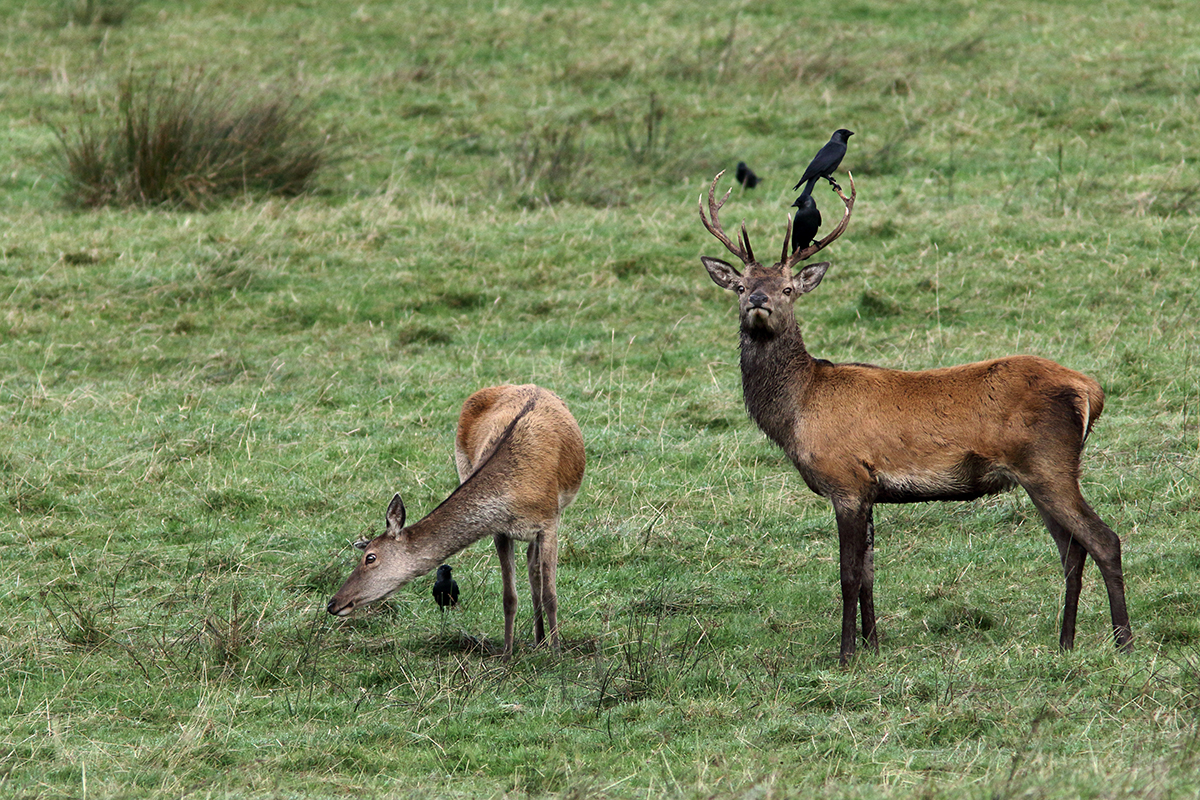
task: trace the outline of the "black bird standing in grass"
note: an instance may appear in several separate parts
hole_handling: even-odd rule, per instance
[[[810,194],[802,194],[792,205],[798,209],[793,222],[791,244],[793,252],[809,245],[814,241],[822,220],[814,199]]]
[[[736,170],[736,181],[746,189],[752,189],[756,187],[760,181],[759,177],[748,166],[744,161],[739,161]]]
[[[830,140],[819,151],[809,164],[798,183],[792,188],[794,190],[807,183],[801,196],[810,194],[818,178],[826,178],[834,187],[839,186],[831,176],[840,164],[846,152],[848,138],[854,133],[846,129],[840,129],[834,132]]]
[[[433,596],[443,614],[447,606],[454,606],[458,604],[459,588],[455,580],[451,576],[452,568],[448,565],[440,565],[437,571],[435,582],[432,589]]]

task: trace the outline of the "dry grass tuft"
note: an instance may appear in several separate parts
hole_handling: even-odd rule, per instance
[[[326,139],[310,133],[310,108],[296,96],[281,97],[193,75],[163,83],[155,78],[128,77],[120,83],[114,109],[95,112],[79,109],[73,124],[57,130],[69,184],[66,200],[81,207],[156,205],[202,208],[220,199],[246,194],[297,195],[309,189],[316,173],[328,159]]]
[[[115,27],[124,24],[130,13],[137,4],[139,0],[59,0],[58,11],[62,25]]]

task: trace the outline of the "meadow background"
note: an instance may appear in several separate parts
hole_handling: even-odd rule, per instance
[[[1200,152],[1200,6],[1185,0],[854,2],[353,2],[40,2],[0,0],[0,794],[13,798],[228,797],[1184,798],[1200,793],[1200,272]],[[1026,496],[877,509],[877,593],[882,649],[839,669],[837,548],[832,513],[747,419],[741,405],[734,302],[709,281],[698,256],[725,254],[698,222],[695,201],[715,173],[745,159],[765,180],[726,205],[726,227],[745,218],[759,255],[776,253],[797,174],[836,127],[855,130],[846,159],[860,194],[849,232],[827,251],[830,274],[797,308],[814,355],[918,369],[1027,351],[1096,376],[1109,398],[1085,453],[1084,493],[1122,538],[1136,651],[1115,655],[1098,572],[1088,564],[1076,651],[1056,650],[1062,583],[1056,551]],[[517,657],[504,664],[498,573],[489,541],[453,559],[465,607],[441,621],[424,578],[346,621],[323,608],[354,562],[353,540],[377,532],[393,491],[423,515],[456,485],[451,444],[459,405],[476,388],[501,382],[538,382],[563,396],[583,427],[590,462],[582,493],[563,518],[559,587],[564,653],[532,651],[525,589]],[[204,207],[72,207],[56,129],[106,114],[123,78],[191,73],[230,87],[302,97],[331,158],[311,191],[297,197],[244,196]],[[835,196],[818,186],[823,211],[836,218]]]

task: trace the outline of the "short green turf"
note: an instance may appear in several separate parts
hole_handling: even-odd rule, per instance
[[[1200,175],[1200,8],[1189,2],[742,3],[723,7],[686,2],[131,2],[117,24],[86,23],[69,3],[0,0],[0,669],[0,795],[17,798],[453,797],[474,798],[1187,798],[1200,792]],[[837,547],[832,512],[744,415],[733,300],[710,282],[698,257],[727,255],[699,224],[695,202],[715,173],[745,159],[765,183],[733,194],[723,212],[728,229],[744,219],[760,258],[778,252],[794,179],[837,127],[855,130],[846,159],[860,198],[824,283],[797,307],[813,354],[918,370],[1026,351],[1097,377],[1109,399],[1085,451],[1084,493],[1122,538],[1136,650],[1116,655],[1098,572],[1087,570],[1076,651],[1057,650],[1062,583],[1056,551],[1027,497],[1014,493],[974,503],[881,507],[876,514],[880,648],[839,669]],[[582,424],[590,463],[581,495],[563,517],[559,590],[564,653],[533,651],[526,593],[516,657],[501,662],[502,617],[495,555],[484,541],[453,558],[464,607],[441,620],[426,577],[344,621],[323,610],[395,491],[420,516],[454,488],[453,430],[460,403],[477,387],[533,381],[560,393]],[[128,74],[196,70],[301,94],[334,155],[312,193],[293,199],[242,197],[201,212],[159,207],[80,212],[69,207],[55,129],[111,98]],[[824,186],[815,193],[828,219],[838,209]]]

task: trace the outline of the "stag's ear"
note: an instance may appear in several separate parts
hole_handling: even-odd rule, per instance
[[[385,517],[385,534],[395,537],[403,528],[406,516],[406,512],[405,507],[398,492],[393,498],[388,507]]]
[[[830,265],[830,262],[821,262],[804,267],[792,280],[793,286],[797,293],[802,294],[810,292],[818,286]]]
[[[730,264],[720,259],[702,256],[701,259],[714,283],[725,289],[731,289],[736,281],[743,276]]]

